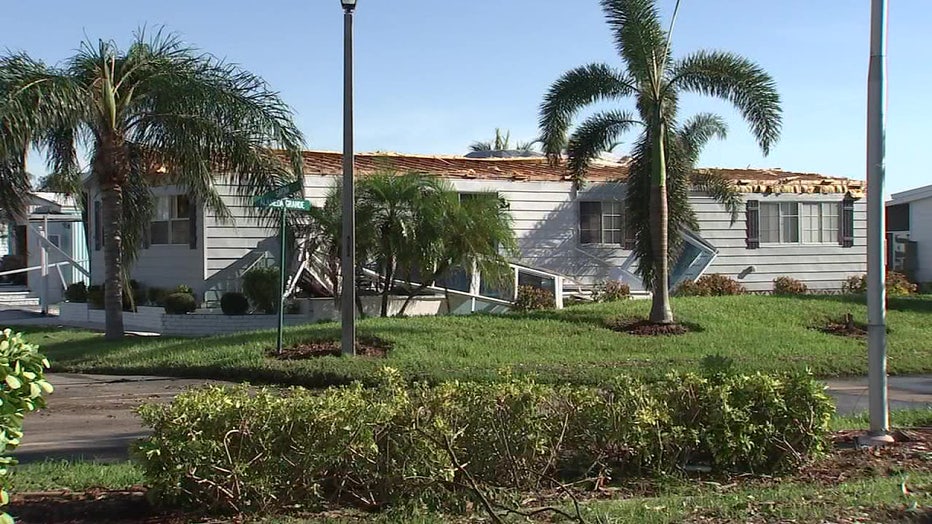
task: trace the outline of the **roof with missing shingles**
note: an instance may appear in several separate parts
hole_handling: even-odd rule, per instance
[[[554,166],[545,158],[538,157],[516,158],[467,158],[460,156],[420,155],[377,152],[356,154],[355,159],[356,174],[364,176],[383,171],[410,172],[420,172],[447,178],[526,181],[572,181],[565,162]],[[833,177],[812,173],[801,173],[772,169],[702,168],[699,172],[711,172],[733,182],[741,193],[861,193],[865,187],[861,181],[840,177]],[[339,175],[342,171],[342,153],[317,151],[304,151],[303,158],[305,175]],[[590,166],[585,176],[586,181],[609,181],[624,180],[628,173],[628,162],[623,159],[617,162],[599,161]]]

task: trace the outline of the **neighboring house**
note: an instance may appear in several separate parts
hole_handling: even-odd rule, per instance
[[[889,269],[903,273],[914,282],[932,282],[932,185],[893,194],[886,204],[886,228],[888,245],[887,264]]]
[[[865,272],[865,206],[861,181],[773,170],[714,170],[735,183],[746,203],[734,224],[725,209],[707,196],[696,192],[691,198],[701,229],[687,234],[687,246],[672,270],[674,282],[697,278],[704,273],[721,273],[738,279],[751,291],[770,291],[774,278],[786,275],[802,280],[812,289],[838,289],[847,277]],[[474,158],[376,153],[356,155],[357,176],[365,176],[378,171],[419,172],[442,176],[461,194],[496,191],[511,211],[520,251],[517,263],[565,276],[567,290],[588,289],[604,279],[624,279],[637,291],[645,288],[633,273],[636,267],[625,232],[624,209],[626,164],[602,161],[592,166],[582,187],[577,187],[568,177],[564,166],[551,166],[545,158]],[[241,274],[255,264],[275,259],[278,249],[276,231],[263,225],[251,214],[251,204],[235,196],[234,188],[218,178],[217,186],[233,213],[235,221],[226,225],[174,187],[157,188],[158,212],[131,276],[147,286],[168,287],[186,283],[212,302],[224,291],[238,288]],[[319,206],[342,172],[340,153],[305,151],[304,196]],[[91,261],[92,281],[102,282],[104,273],[99,222],[99,196],[90,189],[92,242]]]
[[[64,289],[70,284],[81,281],[89,281],[78,266],[86,271],[89,263],[86,236],[81,212],[74,198],[58,193],[38,192],[33,194],[27,208],[28,219],[4,224],[4,229],[9,232],[6,249],[7,258],[14,260],[11,266],[18,268],[30,268],[25,274],[25,283],[32,295],[47,299],[47,303],[59,302],[62,298]],[[17,278],[7,277],[7,281],[22,281]],[[44,262],[48,278],[43,273],[43,250]]]

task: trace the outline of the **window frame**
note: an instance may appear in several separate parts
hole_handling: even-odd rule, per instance
[[[161,220],[151,219],[149,223],[147,244],[149,248],[156,246],[190,246],[193,232],[192,228],[190,215],[192,211],[193,200],[186,194],[173,194],[169,195],[162,195],[154,197],[153,201],[156,206],[164,199],[168,199],[169,203],[168,219]],[[156,224],[166,224],[166,232],[167,242],[156,242],[152,227]],[[175,222],[179,222],[187,224],[187,237],[182,241],[175,241],[174,226]],[[182,215],[179,210],[180,208],[179,201],[183,198],[187,200],[187,213]]]
[[[632,249],[633,239],[628,237],[628,227],[625,210],[625,202],[617,200],[595,200],[586,199],[577,201],[577,219],[576,223],[577,243],[581,246],[590,246],[615,247],[628,250]],[[599,205],[599,225],[597,242],[583,242],[583,231],[591,231],[583,226],[583,205]],[[619,242],[606,241],[606,232],[618,232]],[[618,217],[618,228],[606,228],[606,221],[614,217]],[[605,204],[612,206],[610,213],[606,213]]]
[[[842,221],[844,217],[843,203],[832,201],[817,201],[811,202],[795,200],[789,201],[760,202],[758,218],[759,228],[758,235],[760,247],[793,246],[812,246],[843,245],[842,236]],[[770,215],[766,210],[774,208],[777,212],[777,241],[764,241],[765,237],[770,236],[764,231],[771,231],[765,228],[764,217]],[[804,222],[808,216],[804,210],[809,206],[818,206],[819,213],[817,218],[818,226],[814,229],[804,230]],[[796,241],[785,240],[786,219],[796,219]],[[825,218],[835,216],[835,224],[834,233],[829,235],[831,239],[825,240]],[[806,231],[817,231],[821,240],[817,241],[804,241]],[[789,205],[795,205],[795,214],[785,213],[784,208]],[[824,208],[834,206],[835,211],[834,215],[825,213]]]

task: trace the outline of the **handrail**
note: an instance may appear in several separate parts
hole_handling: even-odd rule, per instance
[[[42,265],[24,268],[13,270],[8,271],[0,272],[0,276],[3,276],[20,273],[38,270],[42,269]],[[45,267],[55,267],[63,265],[72,264],[69,260],[60,262],[49,264]],[[78,263],[87,262],[87,260],[82,261],[78,261]]]

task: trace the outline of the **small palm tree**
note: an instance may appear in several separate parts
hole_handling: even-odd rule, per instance
[[[470,145],[470,152],[476,152],[502,151],[511,149],[510,131],[505,131],[503,135],[501,128],[495,128],[495,138],[490,141],[477,141]],[[514,150],[525,152],[530,152],[534,151],[534,146],[539,142],[535,140],[536,141],[516,142],[514,146]]]
[[[125,51],[112,42],[87,43],[61,67],[50,67],[24,54],[9,54],[0,58],[0,128],[4,129],[0,160],[9,161],[31,144],[45,150],[51,171],[58,176],[78,177],[77,144],[83,144],[90,152],[90,168],[102,193],[105,272],[106,338],[113,339],[123,337],[121,297],[125,262],[139,245],[141,227],[148,222],[148,184],[178,184],[223,219],[230,215],[212,183],[217,172],[231,176],[243,196],[258,194],[300,174],[302,136],[293,123],[291,111],[260,77],[184,45],[175,36],[158,33],[149,39],[140,31]],[[290,161],[284,160],[273,148],[286,149]]]
[[[688,92],[717,97],[730,102],[741,112],[765,155],[778,138],[781,126],[780,100],[773,79],[760,67],[746,58],[727,52],[699,51],[680,59],[673,60],[669,32],[663,29],[654,0],[600,0],[624,68],[620,70],[605,64],[590,64],[567,72],[552,85],[541,106],[540,128],[545,151],[554,162],[566,147],[569,158],[568,167],[577,179],[581,181],[590,162],[618,141],[619,137],[634,127],[642,129],[633,156],[629,184],[641,192],[637,199],[629,197],[627,206],[636,230],[636,248],[641,274],[652,288],[653,298],[650,320],[660,323],[674,322],[668,289],[671,248],[669,225],[671,217],[688,216],[688,177],[702,144],[717,134],[714,122],[706,115],[681,126],[676,119],[680,94]],[[568,132],[573,119],[581,109],[595,102],[630,99],[635,102],[636,112],[621,110],[599,111],[581,123],[568,138]],[[706,177],[706,187],[721,191],[726,184]]]

